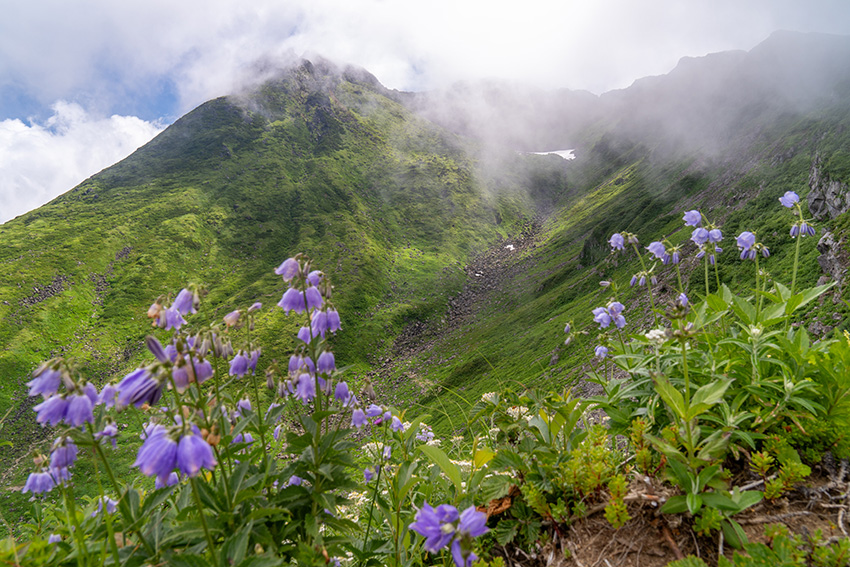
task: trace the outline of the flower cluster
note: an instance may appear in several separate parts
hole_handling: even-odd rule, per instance
[[[613,322],[618,329],[622,329],[627,324],[622,312],[625,308],[623,304],[617,301],[609,303],[606,307],[598,307],[592,310],[594,317],[594,321],[600,325],[600,328],[607,328]]]
[[[140,471],[147,476],[155,476],[161,484],[168,485],[175,469],[179,469],[180,473],[189,477],[197,476],[202,468],[211,470],[217,465],[211,445],[202,437],[197,426],[182,423],[172,429],[161,425],[152,425],[146,432],[146,438],[138,453],[134,466],[139,467]]]
[[[723,238],[722,231],[717,227],[710,223],[703,224],[703,217],[699,210],[692,210],[684,213],[683,220],[686,226],[694,227],[690,240],[696,244],[699,250],[696,258],[700,259],[709,253],[709,261],[713,266],[716,260],[715,255],[722,253],[722,249],[719,245]]]
[[[436,553],[449,544],[456,567],[468,567],[479,558],[471,551],[473,538],[484,534],[489,530],[486,526],[486,514],[479,512],[472,506],[459,513],[456,507],[446,504],[440,505],[436,508],[431,507],[426,501],[417,513],[414,522],[409,525],[410,529],[426,538],[424,548],[431,553]]]

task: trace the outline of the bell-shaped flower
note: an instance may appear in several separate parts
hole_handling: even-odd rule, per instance
[[[314,378],[306,373],[302,373],[298,379],[295,395],[305,405],[314,399],[316,395],[316,390]]]
[[[147,476],[156,476],[166,481],[177,464],[177,444],[170,436],[165,427],[157,427],[145,440],[138,453],[137,458],[133,466],[139,467],[140,471]]]
[[[189,477],[193,477],[197,475],[202,467],[211,471],[217,464],[213,454],[212,447],[199,435],[191,431],[190,433],[182,436],[178,442],[177,449],[176,464],[181,473]]]
[[[323,351],[319,356],[317,360],[317,368],[319,373],[328,374],[332,373],[336,369],[335,364],[335,358],[332,352],[328,351]]]
[[[792,208],[795,204],[799,202],[799,197],[796,192],[792,191],[786,191],[783,196],[779,198],[780,203],[787,208]]]
[[[181,480],[176,472],[172,472],[167,475],[168,476],[162,477],[157,476],[155,482],[155,489],[159,489],[164,488],[175,485]]]
[[[67,468],[73,465],[76,460],[78,451],[77,446],[71,438],[67,437],[60,437],[55,442],[50,455],[50,467],[56,469]]]
[[[684,212],[683,220],[686,226],[696,227],[700,226],[702,219],[701,213],[697,210],[692,210]]]
[[[708,241],[710,236],[710,232],[706,229],[702,227],[697,227],[692,233],[691,240],[698,246],[702,246]]]
[[[306,297],[307,307],[309,310],[320,309],[324,302],[321,293],[316,286],[310,286],[304,292]]]
[[[68,404],[65,416],[65,422],[73,427],[77,427],[81,426],[85,423],[91,423],[94,421],[93,410],[93,405],[89,396],[83,394],[81,395],[72,395],[68,397]]]
[[[162,386],[159,381],[153,377],[148,369],[144,368],[138,368],[123,378],[116,387],[118,391],[118,408],[124,408],[131,404],[139,407],[145,404],[153,405],[158,402],[161,397],[162,391]]]
[[[306,307],[305,305],[304,294],[296,288],[289,288],[283,295],[278,304],[287,314],[291,311],[298,313],[300,313],[304,311]]]
[[[436,553],[451,542],[455,535],[455,523],[459,516],[457,509],[453,506],[445,504],[439,506],[435,509],[425,502],[415,516],[414,522],[410,524],[409,528],[426,538],[423,548],[432,553]]]
[[[623,250],[625,243],[624,237],[619,233],[614,233],[610,238],[608,242],[610,246],[611,246],[613,250]]]
[[[54,368],[48,363],[44,363],[37,368],[33,373],[33,379],[26,384],[29,388],[29,396],[42,395],[45,399],[50,397],[57,393],[62,379],[62,373],[58,366]]]
[[[288,258],[274,271],[276,275],[281,275],[284,281],[290,281],[299,275],[300,271],[300,263],[294,258]]]
[[[194,305],[195,296],[192,292],[185,288],[180,291],[172,304],[171,308],[176,310],[182,315],[184,315],[197,312]]]
[[[366,415],[362,409],[356,408],[352,413],[352,418],[351,425],[357,428],[360,428],[367,424],[368,422]]]
[[[59,395],[55,395],[48,398],[33,408],[37,415],[36,421],[43,425],[57,425],[64,419],[67,411],[68,403],[65,397]]]
[[[602,345],[598,345],[600,346],[595,347],[595,356],[599,358],[604,358],[608,356],[609,350],[608,348]]]
[[[238,354],[231,360],[229,371],[229,375],[242,377],[248,372],[249,366],[249,359],[241,349]]]
[[[52,473],[46,470],[42,470],[38,472],[31,473],[28,477],[24,487],[22,493],[30,492],[34,494],[38,494],[50,491],[57,484]]]

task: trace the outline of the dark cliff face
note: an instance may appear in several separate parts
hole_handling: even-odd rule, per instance
[[[850,210],[850,187],[840,180],[831,178],[830,174],[823,169],[823,161],[820,155],[816,155],[814,159],[810,170],[809,181],[810,192],[807,198],[810,213],[818,220],[831,220]]]

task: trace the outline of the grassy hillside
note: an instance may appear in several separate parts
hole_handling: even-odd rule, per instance
[[[581,131],[579,159],[571,163],[552,156],[522,156],[488,142],[487,152],[412,113],[367,74],[307,62],[253,91],[208,102],[182,118],[133,156],[93,177],[47,205],[0,226],[0,372],[6,378],[0,385],[0,439],[13,442],[0,453],[6,485],[21,485],[30,444],[49,438],[50,431],[36,426],[24,385],[38,362],[57,355],[76,358],[97,382],[121,375],[144,359],[143,337],[152,330],[143,315],[153,300],[195,281],[207,289],[205,313],[216,318],[257,301],[263,302],[257,333],[265,349],[259,367],[288,355],[296,328],[274,307],[285,286],[271,271],[288,256],[305,251],[333,280],[344,327],[333,343],[338,362],[347,366],[352,385],[374,376],[385,402],[431,414],[438,433],[460,429],[455,410],[506,384],[565,386],[583,373],[596,340],[589,311],[611,295],[599,280],[618,282],[631,333],[645,331],[653,320],[642,288],[628,288],[628,279],[641,268],[633,254],[610,255],[607,240],[614,231],[638,233],[642,246],[661,238],[684,244],[682,274],[689,294],[702,294],[705,280],[681,221],[683,211],[698,208],[722,226],[725,237],[719,269],[722,281],[741,291],[753,286],[753,264],[738,260],[733,238],[743,230],[755,230],[774,254],[762,265],[776,281],[789,282],[793,257],[789,214],[776,201],[788,189],[804,195],[813,155],[820,153],[832,177],[849,181],[850,107],[839,101],[762,117],[710,153],[671,146],[660,128],[637,135],[605,116]],[[839,292],[814,307],[806,322],[846,329],[846,309]],[[813,285],[820,277],[814,237],[803,243],[800,285]],[[662,291],[673,297],[676,278],[672,267],[657,266]],[[562,328],[570,320],[589,334],[564,347]],[[17,493],[5,495],[14,520],[24,512],[24,497]],[[123,447],[122,459],[133,460],[134,447]]]

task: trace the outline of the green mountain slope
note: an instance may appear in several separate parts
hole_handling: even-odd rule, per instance
[[[427,99],[388,91],[367,73],[318,61],[302,63],[251,91],[205,103],[131,156],[43,207],[0,226],[0,372],[6,379],[0,383],[0,439],[14,443],[0,452],[6,483],[18,482],[29,445],[50,433],[36,426],[24,385],[38,362],[56,355],[76,357],[99,381],[122,374],[144,357],[143,337],[150,329],[143,315],[156,296],[176,292],[190,281],[205,285],[215,318],[259,300],[264,304],[257,331],[265,350],[259,367],[288,355],[295,329],[275,307],[284,285],[271,271],[287,256],[306,251],[333,280],[344,329],[333,341],[338,362],[348,366],[352,384],[372,375],[386,401],[431,414],[442,434],[461,425],[450,421],[454,408],[509,383],[567,386],[580,373],[596,340],[589,309],[604,303],[611,292],[597,283],[603,279],[619,282],[632,332],[644,331],[652,320],[643,290],[626,284],[639,267],[633,256],[611,257],[606,239],[615,231],[637,232],[643,245],[663,237],[684,245],[683,279],[689,294],[703,293],[705,280],[681,221],[683,211],[697,207],[722,225],[726,236],[719,277],[738,290],[751,286],[753,265],[737,260],[733,236],[754,229],[774,253],[765,266],[778,281],[789,280],[793,250],[788,234],[789,216],[776,199],[790,189],[805,195],[812,162],[817,153],[834,179],[850,181],[850,105],[842,95],[850,82],[837,73],[822,91],[766,103],[769,111],[753,111],[758,89],[716,101],[722,83],[708,77],[736,77],[759,67],[750,53],[685,62],[685,68],[607,97],[571,96],[582,116],[553,116],[552,123],[566,125],[563,133],[534,135],[520,125],[547,123],[530,105],[485,141],[462,138],[422,117],[437,118]],[[811,311],[808,322],[844,329],[847,311],[838,292]],[[521,156],[513,149],[533,150],[536,142],[572,144],[579,158],[570,163],[553,156]],[[813,284],[821,277],[814,238],[803,247],[801,284]],[[589,334],[567,348],[559,331],[569,319]],[[672,297],[677,281],[673,267],[657,267],[663,291]],[[491,133],[460,115],[464,134]],[[692,116],[682,124],[683,114],[652,106],[661,98]],[[697,97],[686,87],[702,76],[706,92]],[[831,222],[838,236],[850,225],[845,214]],[[567,113],[547,94],[546,113]],[[689,136],[671,139],[669,128],[676,123]],[[846,58],[842,47],[814,51]],[[517,98],[492,95],[499,105]],[[704,132],[711,144],[693,144]]]
[[[208,102],[184,117],[131,157],[91,178],[47,205],[0,226],[0,376],[0,417],[9,411],[0,434],[15,445],[0,456],[5,465],[24,454],[32,437],[44,432],[34,426],[24,383],[39,361],[58,355],[74,357],[101,381],[133,367],[149,329],[143,315],[157,295],[174,293],[191,281],[205,285],[216,316],[261,300],[266,306],[258,332],[270,358],[284,356],[295,340],[280,310],[275,307],[284,285],[272,271],[283,259],[300,251],[310,253],[317,266],[332,274],[345,329],[336,343],[337,356],[356,369],[369,367],[369,361],[407,320],[440,307],[463,280],[461,266],[475,250],[481,250],[533,212],[531,200],[505,179],[498,194],[485,187],[460,139],[415,116],[386,96],[388,92],[363,72],[341,71],[327,62],[305,62],[252,92]]]

